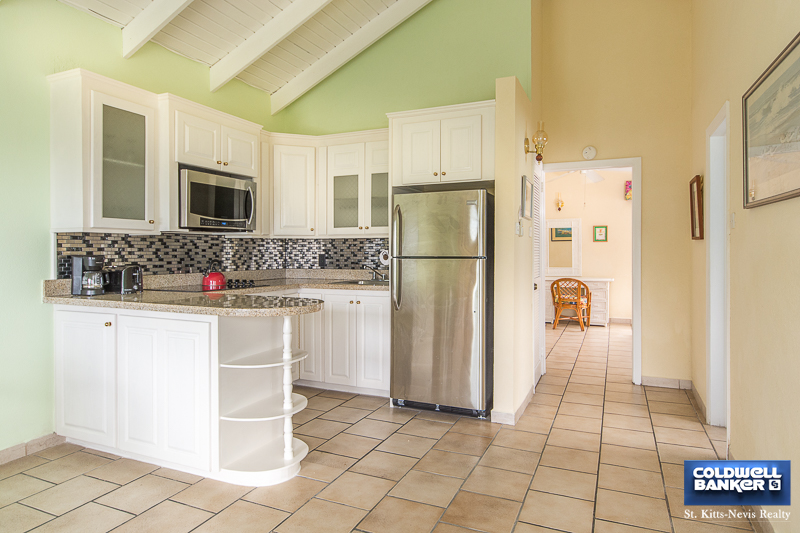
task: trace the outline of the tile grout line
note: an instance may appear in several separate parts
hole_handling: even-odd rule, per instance
[[[606,397],[608,381],[608,360],[611,343],[611,327],[609,324],[608,337],[608,342],[606,346],[605,363],[605,371],[603,391],[603,402],[601,412],[601,433],[598,454],[598,459],[593,508],[591,531],[594,532],[595,530],[597,519],[597,504],[599,489],[599,481],[602,452],[603,437],[603,433],[605,430],[604,422]]]

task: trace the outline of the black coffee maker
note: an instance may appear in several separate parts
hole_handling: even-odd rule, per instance
[[[72,288],[71,292],[73,295],[92,296],[105,294],[104,287],[109,283],[108,273],[103,270],[104,262],[104,256],[71,256],[72,274]]]

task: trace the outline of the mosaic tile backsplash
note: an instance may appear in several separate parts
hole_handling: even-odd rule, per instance
[[[154,236],[131,235],[107,233],[57,233],[58,279],[70,278],[70,262],[68,255],[104,255],[107,266],[122,266],[136,262],[142,266],[145,274],[168,274],[198,272],[207,266],[210,259],[220,259],[224,271],[279,269],[362,269],[366,266],[379,267],[378,255],[380,250],[388,248],[388,238],[318,239],[230,238],[218,235],[190,234],[165,234]]]

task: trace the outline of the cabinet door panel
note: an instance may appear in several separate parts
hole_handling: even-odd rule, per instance
[[[441,181],[456,181],[481,180],[481,115],[471,116],[441,120]]]
[[[364,143],[328,147],[328,212],[327,234],[354,234],[363,233],[364,219],[363,211],[364,193]]]
[[[389,194],[390,190],[389,181],[388,157],[389,153],[388,141],[366,142],[366,159],[364,196],[365,212],[364,222],[365,226],[365,234],[388,235],[389,227]]]
[[[189,164],[211,169],[220,169],[221,165],[217,161],[221,161],[220,144],[221,126],[217,123],[177,111],[175,127],[176,144],[175,151],[177,162]]]
[[[402,182],[405,184],[432,183],[440,181],[440,120],[429,121],[402,125]]]
[[[311,147],[303,147],[283,146],[275,145],[273,161],[274,167],[274,234],[279,235],[314,235],[314,223],[316,218],[315,187],[315,149]]]
[[[155,111],[148,107],[128,102],[92,90],[92,125],[91,129],[92,145],[92,193],[91,226],[95,228],[109,228],[133,230],[153,230],[155,226],[154,220],[155,176]]]
[[[64,311],[56,311],[55,318],[56,432],[60,435],[108,446],[116,446],[116,360],[115,315]]]
[[[298,315],[298,328],[296,334],[299,340],[299,350],[308,352],[308,357],[299,363],[299,379],[318,381],[324,381],[323,366],[323,312]],[[302,291],[299,296],[305,298],[324,299],[322,293],[315,293]]]
[[[324,368],[325,382],[346,385],[356,385],[357,378],[355,370],[356,365],[355,310],[355,297],[347,294],[326,294],[323,312],[324,332]]]
[[[361,303],[356,304],[357,320],[357,386],[361,387],[385,390],[389,391],[390,343],[390,301],[388,296],[359,296],[356,301]]]
[[[188,466],[208,469],[210,461],[210,324],[203,322],[148,318],[123,315],[119,317],[120,403],[119,408],[120,448]]]
[[[222,153],[223,169],[227,172],[253,177],[258,177],[257,153],[258,147],[258,138],[256,135],[225,126],[222,126],[221,132],[222,138]]]

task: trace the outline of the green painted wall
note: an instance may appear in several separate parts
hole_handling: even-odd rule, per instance
[[[149,43],[127,61],[121,57],[121,30],[92,16],[54,0],[4,0],[0,2],[0,180],[0,213],[6,226],[0,234],[0,279],[5,280],[0,307],[0,450],[54,431],[52,307],[41,303],[41,282],[50,276],[52,242],[49,231],[49,88],[45,75],[80,67],[158,93],[169,92],[264,125],[270,131],[318,134],[387,127],[386,112],[466,102],[494,98],[495,78],[516,75],[530,93],[530,0],[436,0],[275,117],[269,114],[269,96],[235,80],[214,94],[208,91],[208,68]]]

